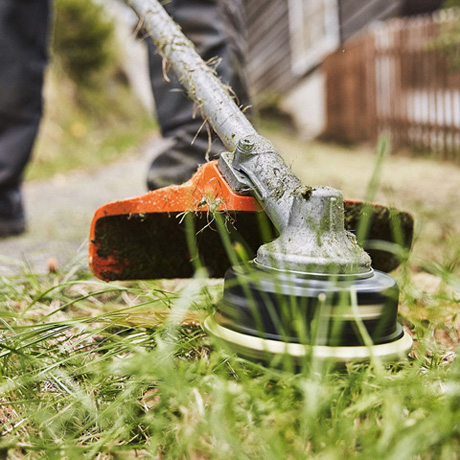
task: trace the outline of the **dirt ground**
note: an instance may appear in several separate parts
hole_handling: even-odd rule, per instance
[[[1,256],[0,274],[15,272],[25,267],[35,272],[43,273],[48,270],[48,265],[57,263],[62,268],[69,264],[86,265],[89,228],[93,214],[98,207],[108,202],[139,195],[146,192],[145,180],[149,161],[163,145],[157,135],[153,135],[146,143],[140,146],[137,152],[111,164],[92,171],[78,171],[63,175],[58,175],[47,181],[33,181],[25,184],[24,192],[28,226],[28,231],[23,235],[0,240],[0,252]]]

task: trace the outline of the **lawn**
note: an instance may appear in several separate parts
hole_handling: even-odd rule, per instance
[[[453,459],[460,458],[460,363],[455,354],[459,339],[460,255],[458,189],[460,170],[457,166],[403,156],[390,156],[384,161],[376,200],[413,212],[417,221],[416,238],[410,259],[393,274],[401,287],[400,319],[414,337],[414,347],[407,362],[384,364],[374,360],[367,364],[350,364],[339,368],[312,361],[294,373],[250,363],[213,344],[200,327],[205,316],[214,310],[221,296],[222,280],[209,280],[200,269],[192,280],[164,280],[106,284],[91,277],[84,262],[64,267],[57,273],[37,275],[24,268],[20,275],[0,278],[0,458],[91,458],[208,459]],[[263,123],[263,133],[271,139],[306,184],[339,187],[347,198],[364,198],[373,171],[375,156],[368,147],[345,148],[333,145],[302,142],[275,123]]]

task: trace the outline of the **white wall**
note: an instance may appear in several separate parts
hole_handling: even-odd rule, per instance
[[[301,137],[306,140],[313,139],[322,133],[325,128],[326,121],[325,104],[325,77],[321,70],[317,70],[297,84],[293,89],[289,91],[283,99],[281,105],[281,109],[291,116]]]

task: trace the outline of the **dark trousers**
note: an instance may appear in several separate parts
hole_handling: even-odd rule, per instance
[[[0,191],[19,188],[22,178],[24,168],[29,159],[42,114],[42,95],[43,77],[48,58],[47,51],[48,34],[50,19],[50,0],[0,0]]]

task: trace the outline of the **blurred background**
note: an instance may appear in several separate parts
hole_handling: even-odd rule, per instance
[[[460,20],[455,7],[458,1],[426,0],[245,0],[248,47],[247,71],[255,105],[259,112],[286,117],[303,140],[319,138],[344,143],[375,142],[381,131],[391,131],[394,151],[405,148],[457,161],[460,141],[460,100],[459,55]],[[52,64],[48,74],[46,93],[47,110],[36,152],[34,165],[29,169],[29,178],[46,177],[54,172],[113,158],[135,143],[154,126],[154,110],[147,72],[147,58],[142,36],[136,32],[137,18],[118,0],[56,0],[55,24],[52,42]]]

